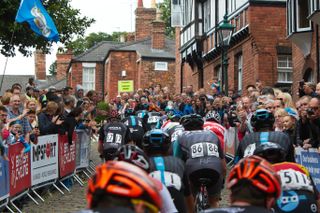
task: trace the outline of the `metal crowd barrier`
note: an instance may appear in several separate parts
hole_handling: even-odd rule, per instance
[[[19,143],[9,145],[7,158],[0,156],[0,211],[6,209],[11,212],[22,212],[16,204],[15,206],[15,201],[23,197],[28,196],[37,206],[40,203],[30,194],[34,195],[43,202],[45,202],[44,198],[40,196],[37,190],[46,187],[52,186],[62,194],[65,194],[61,187],[70,193],[70,189],[65,185],[63,181],[72,178],[82,186],[84,185],[83,179],[77,175],[82,173],[88,178],[93,174],[95,166],[94,162],[90,158],[91,145],[90,132],[86,130],[76,130],[73,136],[72,144],[70,146],[66,135],[51,135],[39,136],[37,144],[31,144],[31,151],[28,153],[21,154],[21,150],[23,149],[23,145]]]

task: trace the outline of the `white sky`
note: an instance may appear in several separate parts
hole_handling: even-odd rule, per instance
[[[135,30],[135,20],[134,11],[137,5],[137,0],[72,0],[71,4],[73,8],[80,9],[81,14],[95,19],[97,21],[89,27],[86,31],[86,35],[87,35],[93,32],[105,32],[110,34],[115,31],[124,31],[131,32]],[[18,75],[30,75],[34,74],[34,57],[24,57],[21,53],[17,52],[16,56],[12,58],[8,58],[8,61],[6,69],[5,74]],[[46,60],[47,72],[50,65],[55,60],[55,56],[57,48],[63,44],[59,43],[53,45],[53,51],[51,55],[47,55]],[[6,58],[0,54],[0,75],[2,75],[4,71],[5,64]],[[151,0],[144,0],[144,6],[149,8]],[[160,2],[163,0],[158,0],[155,2]]]

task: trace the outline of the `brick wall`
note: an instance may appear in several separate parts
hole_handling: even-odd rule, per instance
[[[138,7],[135,12],[136,18],[135,31],[136,29],[135,36],[135,40],[141,40],[151,36],[152,28],[152,23],[156,18],[156,9],[154,8],[150,8]]]
[[[276,45],[291,47],[291,43],[286,38],[286,10],[285,6],[275,6],[251,5],[247,11],[247,15],[250,35],[244,40],[243,40],[229,49],[228,54],[229,63],[228,70],[228,77],[229,89],[237,91],[238,87],[238,81],[237,76],[238,74],[236,57],[241,53],[243,57],[243,74],[242,87],[244,90],[247,85],[255,83],[256,79],[260,79],[266,86],[273,86],[277,81],[277,56]],[[194,89],[198,89],[198,78],[197,69],[193,67],[193,72],[188,64],[184,62],[183,69],[183,87],[190,84],[194,85]],[[212,60],[204,62],[204,85],[206,89],[209,89],[208,80],[212,79],[213,75],[213,69],[221,63],[221,57],[217,57]],[[176,83],[180,86],[180,72],[177,72],[176,77]],[[176,32],[176,40],[179,40],[179,33]],[[179,67],[180,60],[176,60],[177,66],[178,69]],[[179,59],[181,55],[177,54],[177,59]],[[177,51],[179,46],[177,42]]]
[[[161,50],[165,48],[165,23],[163,21],[157,20],[152,22],[152,49],[159,49]]]
[[[61,54],[56,54],[57,68],[57,72],[56,76],[57,80],[60,80],[66,77],[67,73],[67,69],[72,58],[72,52],[67,52],[69,53]]]
[[[44,54],[41,50],[37,50],[34,52],[35,66],[35,73],[36,79],[41,80],[46,80],[46,54]]]

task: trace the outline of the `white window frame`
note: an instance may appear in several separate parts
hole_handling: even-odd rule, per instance
[[[82,85],[84,89],[85,92],[88,92],[90,90],[95,90],[96,77],[95,76],[96,72],[95,67],[96,69],[96,63],[83,63],[82,66]],[[90,74],[94,75],[90,78]],[[93,73],[90,73],[91,72]]]
[[[278,72],[277,81],[279,83],[292,83],[293,76],[292,59],[292,55],[278,55],[277,60],[277,68]],[[279,79],[279,75],[284,73],[285,75],[285,79]],[[284,57],[286,59],[281,61],[279,61],[280,57]],[[281,62],[285,64],[285,66],[279,66]],[[291,80],[287,80],[289,79],[290,74],[291,76]]]
[[[240,54],[239,55],[238,54],[236,58],[237,60],[237,69],[238,85],[238,92],[241,92],[243,88],[243,56],[244,55]]]
[[[222,67],[223,66],[219,65],[215,67],[214,72],[214,77],[217,77],[219,79],[217,80],[221,82],[222,80]]]
[[[311,28],[311,21],[309,21],[309,27],[300,28],[299,24],[300,22],[300,10],[298,2],[299,4],[299,0],[295,0],[296,2],[296,11],[297,23],[296,22],[297,26],[296,26],[298,31],[303,31],[310,30]],[[300,0],[306,2],[308,3],[308,0]],[[308,13],[309,15],[309,10]],[[307,20],[307,17],[306,18]]]
[[[168,71],[168,62],[164,62],[158,61],[159,62],[155,62],[154,65],[154,70],[157,71]]]
[[[210,30],[212,25],[211,22],[211,1],[209,0],[203,3],[205,4],[203,4],[204,10],[204,32],[206,32]]]

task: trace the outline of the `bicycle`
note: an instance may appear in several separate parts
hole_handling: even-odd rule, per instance
[[[200,187],[199,191],[196,196],[195,207],[195,212],[200,212],[204,210],[209,208],[210,207],[208,195],[207,188],[208,184],[209,186],[211,182],[211,180],[207,178],[201,178],[199,179]]]

